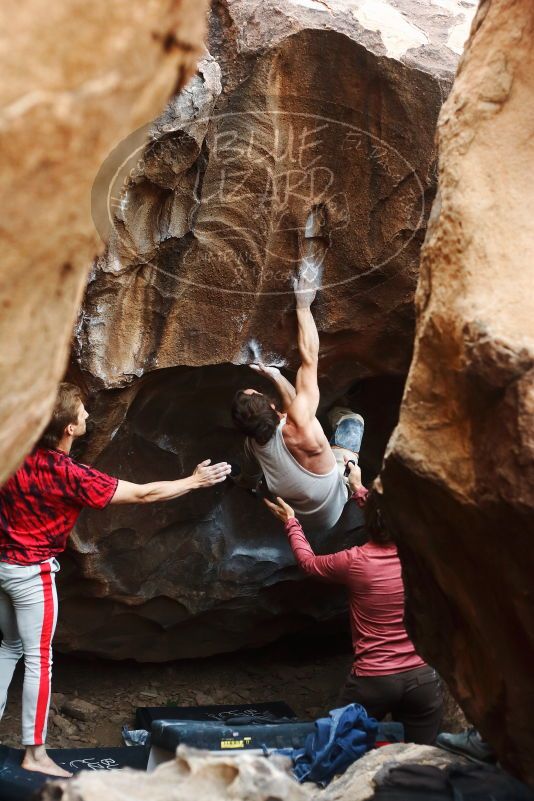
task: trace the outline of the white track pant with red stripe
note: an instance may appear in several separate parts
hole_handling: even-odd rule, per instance
[[[51,646],[56,624],[58,604],[55,583],[55,574],[59,569],[59,563],[53,558],[40,564],[24,566],[0,562],[0,627],[3,637],[0,649],[0,719],[4,713],[7,697],[7,693],[18,660],[23,656],[25,666],[23,692],[22,727],[22,745],[40,745],[45,743],[51,690],[52,650]]]

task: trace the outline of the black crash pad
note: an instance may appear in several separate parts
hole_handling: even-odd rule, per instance
[[[238,750],[292,748],[302,748],[307,737],[315,731],[315,722],[300,722],[302,721],[236,725],[211,721],[185,720],[159,720],[152,723],[151,736],[151,744],[169,751],[175,751],[178,745],[183,744],[198,748],[216,751],[227,750]]]
[[[72,749],[47,749],[48,754],[58,765],[74,773],[78,773],[83,770],[115,770],[127,767],[146,771],[149,750],[145,747],[133,746],[131,747],[103,747]],[[26,801],[48,781],[53,778],[48,775],[24,770],[20,767],[24,751],[0,745],[0,801]]]
[[[189,707],[168,706],[164,707],[144,707],[136,709],[135,728],[151,731],[152,723],[157,720],[209,720],[223,722],[230,718],[242,716],[271,715],[273,719],[288,718],[296,718],[296,713],[284,702],[277,701],[273,702],[225,705],[212,705]]]
[[[307,736],[315,732],[315,722],[294,720],[271,722],[244,722],[236,717],[225,722],[192,720],[159,720],[153,722],[151,730],[151,744],[172,752],[181,744],[214,751],[233,751],[237,750],[294,748],[298,749],[304,747]],[[403,741],[404,733],[402,724],[395,722],[378,723],[377,746]]]

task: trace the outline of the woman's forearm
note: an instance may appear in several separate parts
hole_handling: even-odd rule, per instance
[[[352,487],[353,491],[352,497],[360,508],[364,508],[369,492],[362,484],[356,487]]]
[[[338,583],[347,583],[350,569],[350,550],[345,550],[333,554],[317,556],[314,552],[304,533],[301,525],[297,519],[293,517],[286,522],[285,527],[289,542],[298,565],[309,575],[315,576]]]

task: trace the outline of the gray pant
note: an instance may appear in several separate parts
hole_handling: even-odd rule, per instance
[[[0,562],[0,627],[3,637],[0,649],[0,719],[4,713],[8,690],[17,663],[23,655],[25,664],[22,708],[22,745],[40,745],[45,744],[51,688],[52,650],[51,646],[56,624],[58,604],[55,583],[55,574],[59,569],[59,564],[54,558],[40,564],[24,566]]]

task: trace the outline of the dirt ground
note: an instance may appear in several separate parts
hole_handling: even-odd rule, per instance
[[[337,696],[350,666],[350,645],[346,640],[321,641],[321,653],[317,652],[317,635],[305,637],[300,635],[265,648],[204,659],[160,664],[141,664],[133,662],[116,662],[56,654],[53,677],[53,697],[47,742],[49,747],[82,747],[86,745],[122,745],[121,729],[124,724],[133,729],[135,709],[144,706],[226,704],[248,703],[280,700],[288,703],[301,718],[315,719],[335,707]],[[20,729],[23,664],[19,664],[10,691],[4,716],[0,723],[0,743],[20,748]],[[80,699],[95,706],[85,715],[89,720],[79,720],[60,709],[68,700]],[[464,718],[449,698],[443,730],[458,731],[464,726]]]

